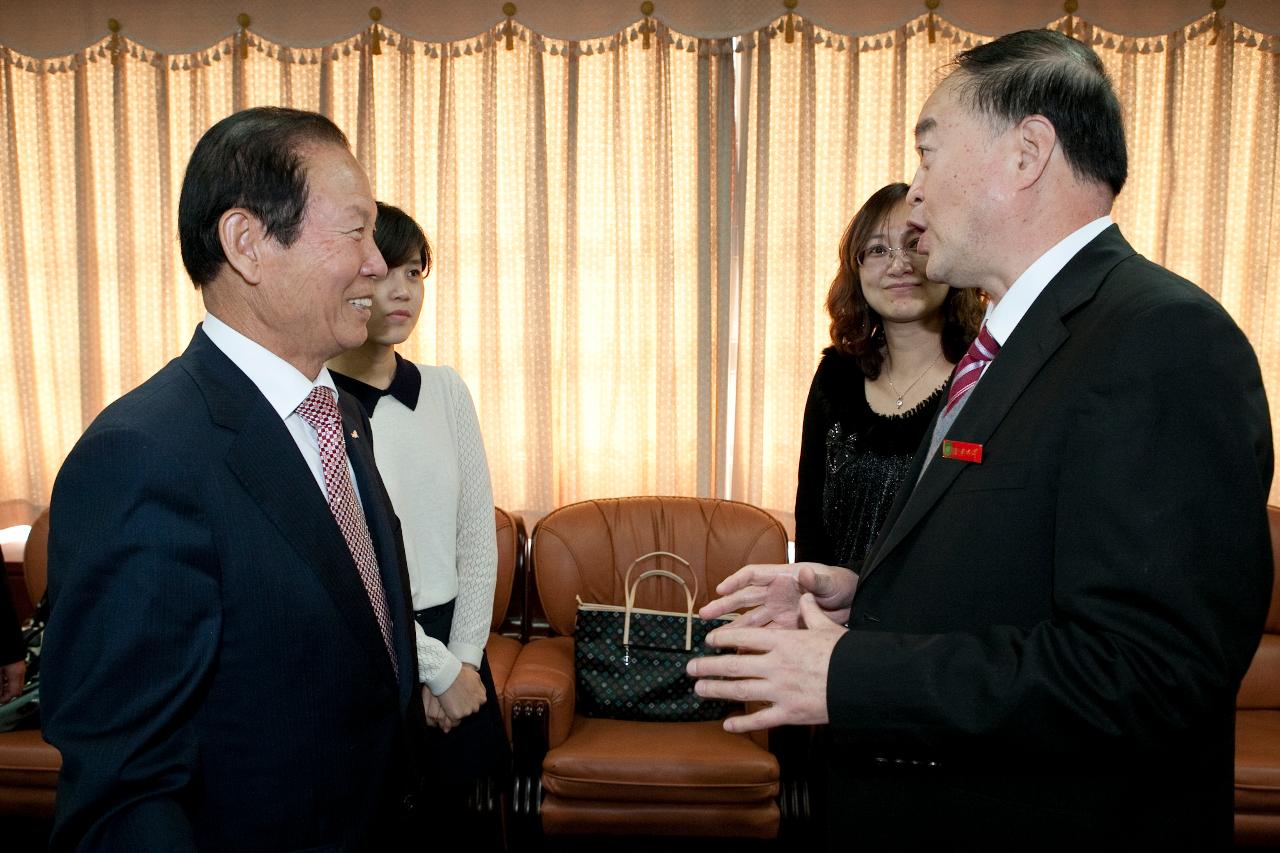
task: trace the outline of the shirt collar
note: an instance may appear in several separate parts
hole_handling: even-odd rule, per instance
[[[414,410],[419,397],[422,379],[419,370],[410,362],[395,353],[395,369],[390,385],[385,389],[381,389],[349,376],[336,372],[332,373],[333,381],[345,392],[357,399],[367,418],[371,417],[379,401],[385,396],[391,396],[410,410]]]
[[[1014,329],[1042,291],[1073,257],[1099,234],[1112,224],[1111,216],[1105,215],[1074,231],[1034,261],[1014,282],[997,304],[989,305],[985,322],[988,331],[1002,347]]]
[[[211,341],[253,382],[282,420],[290,416],[308,395],[313,387],[323,386],[338,391],[328,370],[323,367],[313,383],[292,365],[272,352],[221,321],[211,313],[207,313],[202,328]]]

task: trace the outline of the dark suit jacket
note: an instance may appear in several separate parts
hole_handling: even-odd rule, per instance
[[[828,697],[837,756],[832,786],[840,832],[869,848],[1101,849],[1207,849],[1228,846],[1231,838],[1234,694],[1261,635],[1273,575],[1265,506],[1273,469],[1270,421],[1256,357],[1241,332],[1218,304],[1198,288],[1136,255],[1113,225],[1071,260],[1030,308],[978,385],[946,437],[983,445],[981,465],[934,457],[917,483],[924,447],[862,571],[849,627],[829,662]]]
[[[368,423],[355,405],[343,401],[346,440],[393,619],[400,677],[395,677],[375,616],[339,528],[289,432],[253,383],[198,329],[187,351],[138,388],[103,410],[72,451],[57,477],[52,498],[49,567],[51,613],[43,647],[42,704],[45,737],[62,752],[53,849],[153,850],[377,850],[398,833],[415,775],[405,760],[419,708],[409,591],[399,527],[374,464]]]

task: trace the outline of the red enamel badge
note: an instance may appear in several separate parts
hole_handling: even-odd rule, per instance
[[[942,454],[944,458],[971,463],[981,463],[983,455],[983,444],[946,440],[942,442]]]

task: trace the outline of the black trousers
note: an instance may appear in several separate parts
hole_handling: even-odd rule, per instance
[[[489,664],[486,656],[482,660],[479,672],[486,691],[486,701],[475,713],[465,718],[447,733],[437,728],[427,728],[424,738],[425,752],[422,763],[429,798],[437,801],[448,800],[456,808],[458,796],[464,798],[474,787],[475,780],[491,777],[504,785],[510,774],[511,752],[501,716],[501,710]],[[416,613],[415,619],[428,636],[447,644],[449,639],[454,609],[454,600]]]

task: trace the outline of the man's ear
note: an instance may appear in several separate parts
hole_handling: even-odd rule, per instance
[[[267,238],[263,226],[255,216],[243,208],[230,208],[222,214],[218,222],[218,233],[221,246],[229,264],[249,285],[258,285],[262,279],[262,265]]]
[[[1056,130],[1050,121],[1042,115],[1036,114],[1025,117],[1019,122],[1016,129],[1018,189],[1025,189],[1035,184],[1042,177],[1050,162],[1057,143]]]

